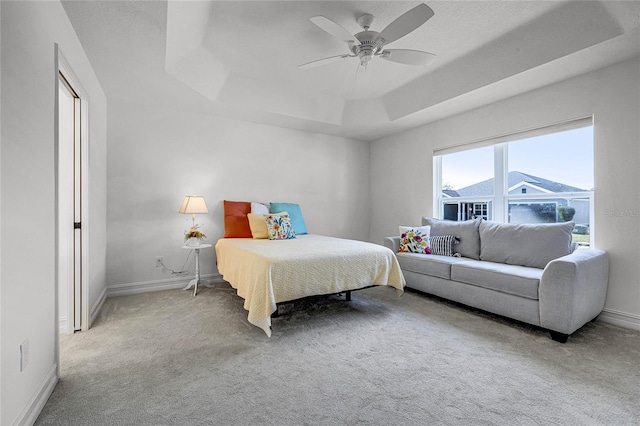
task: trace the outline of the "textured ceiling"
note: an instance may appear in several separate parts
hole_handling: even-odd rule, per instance
[[[390,1],[205,1],[74,1],[62,3],[109,98],[147,105],[170,105],[179,108],[308,131],[369,140],[504,98],[640,54],[639,20],[640,2],[481,1],[427,1],[436,14],[416,31],[394,42],[389,47],[424,50],[438,55],[435,61],[428,67],[402,65],[375,58],[365,70],[354,58],[306,70],[297,69],[298,64],[347,52],[346,45],[314,25],[308,18],[321,14],[354,33],[362,31],[355,20],[364,12],[376,16],[371,29],[378,31],[420,2]]]

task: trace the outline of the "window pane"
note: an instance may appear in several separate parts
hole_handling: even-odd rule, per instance
[[[443,201],[443,219],[457,221],[471,220],[479,218],[486,220],[492,220],[492,202],[487,200],[481,201],[470,201],[472,202],[456,201],[451,199]]]
[[[442,189],[444,198],[469,197],[483,197],[492,196],[494,191],[494,187],[493,173],[494,175],[493,147],[490,146],[481,148],[449,154],[442,155]]]
[[[509,195],[560,192],[569,192],[592,191],[594,184],[593,127],[591,126],[512,142],[508,143],[508,181]]]
[[[510,201],[508,206],[509,222],[514,223],[557,223],[557,204],[555,200],[550,202],[546,200],[527,200],[525,201]]]
[[[582,245],[590,245],[590,197],[594,187],[593,134],[593,127],[591,126],[512,142],[508,143],[508,221],[514,223],[551,223],[572,221],[576,223],[572,240]],[[566,193],[581,193],[585,193],[584,197],[568,198]]]
[[[510,200],[508,206],[508,221],[511,223],[552,223],[573,221],[575,225],[572,237],[573,241],[581,245],[590,246],[590,197],[583,198],[570,198],[544,199]]]

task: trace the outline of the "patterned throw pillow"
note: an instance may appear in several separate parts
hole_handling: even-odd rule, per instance
[[[443,235],[441,236],[434,236],[430,238],[430,242],[432,254],[446,256],[461,257],[460,253],[456,253],[453,246],[460,242],[460,238],[453,235]]]
[[[400,243],[399,252],[405,252],[427,254],[431,254],[431,250],[429,246],[430,226],[418,227],[411,227],[399,226],[400,234]]]
[[[251,231],[254,239],[268,239],[268,230],[266,222],[266,217],[270,213],[262,214],[258,214],[248,213],[247,217],[249,221]],[[282,212],[280,213],[274,213],[274,215],[282,216],[283,215],[288,215],[288,212]]]
[[[306,225],[302,214],[300,205],[298,204],[292,203],[270,202],[269,213],[276,213],[285,211],[289,214],[293,229],[297,235],[307,234],[308,233]]]
[[[295,233],[293,229],[289,215],[279,215],[271,214],[265,216],[266,223],[268,232],[268,240],[276,240],[291,239],[296,238]]]

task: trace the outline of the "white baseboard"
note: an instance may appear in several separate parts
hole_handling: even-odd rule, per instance
[[[67,317],[60,317],[58,322],[59,324],[59,333],[65,334],[68,332],[67,327]]]
[[[57,373],[57,365],[53,364],[40,384],[24,408],[12,424],[19,425],[33,425],[53,391],[58,381]]]
[[[99,314],[102,307],[107,297],[107,288],[105,287],[99,297],[95,304],[91,306],[90,311],[89,329],[92,326],[95,320]]]
[[[602,313],[599,315],[598,320],[620,326],[626,328],[632,329],[640,331],[640,315],[631,314],[615,310],[609,309],[604,309]]]
[[[187,277],[174,278],[166,279],[133,283],[117,284],[107,286],[106,293],[107,298],[108,297],[137,294],[149,292],[180,288],[185,287],[195,276],[189,276]],[[206,275],[201,275],[201,280],[207,282],[223,282],[222,276],[218,274],[208,274]]]

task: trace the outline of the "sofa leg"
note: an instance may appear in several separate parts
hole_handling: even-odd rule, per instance
[[[550,331],[550,333],[552,340],[553,340],[560,343],[566,343],[568,339],[569,335],[567,334],[557,332],[553,331]]]

